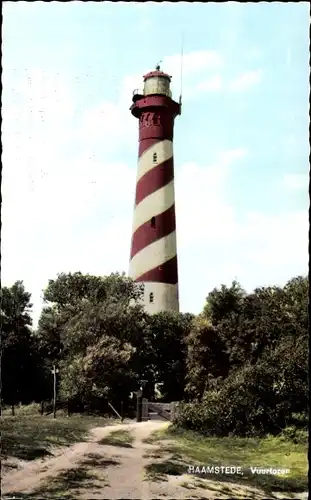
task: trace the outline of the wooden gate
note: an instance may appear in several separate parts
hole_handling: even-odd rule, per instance
[[[144,421],[157,418],[157,419],[161,419],[170,421],[174,421],[176,417],[178,410],[179,402],[163,403],[151,402],[144,398],[143,397],[142,406],[142,420]]]

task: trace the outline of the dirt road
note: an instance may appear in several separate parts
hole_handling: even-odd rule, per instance
[[[94,428],[88,441],[76,444],[64,449],[54,449],[52,458],[30,462],[20,462],[18,470],[3,472],[2,477],[2,494],[4,499],[20,493],[23,499],[28,498],[34,499],[47,497],[51,499],[60,497],[70,499],[137,499],[148,500],[167,497],[179,499],[202,498],[210,499],[215,498],[221,499],[232,498],[251,498],[259,500],[267,497],[256,489],[242,489],[229,483],[225,484],[227,491],[221,490],[224,484],[219,488],[219,484],[212,481],[205,482],[204,487],[200,487],[193,476],[187,475],[187,463],[180,464],[181,470],[175,475],[166,475],[165,470],[161,470],[161,462],[172,458],[159,453],[159,444],[148,444],[143,441],[154,431],[169,425],[160,421],[147,421],[149,422],[123,424],[98,428]],[[133,438],[132,444],[118,446],[101,443],[101,440],[116,431],[129,431]],[[154,464],[158,464],[157,472],[161,475],[146,476],[146,472],[154,467]]]

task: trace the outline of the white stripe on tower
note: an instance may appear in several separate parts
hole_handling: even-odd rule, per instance
[[[140,157],[138,162],[138,166],[136,182],[137,182],[149,171],[157,165],[162,163],[172,158],[173,156],[173,145],[172,141],[168,140],[164,140],[157,143],[146,150]],[[157,160],[156,165],[153,161],[153,157],[155,153],[157,156]]]
[[[131,263],[133,270],[132,278],[135,280],[149,271],[160,266],[166,262],[170,260],[176,256],[176,232],[174,231],[167,236],[155,241],[141,250],[132,258]]]
[[[135,208],[133,226],[133,234],[136,230],[136,229],[146,222],[151,220],[152,217],[160,214],[164,212],[173,205],[175,201],[174,180],[173,180],[164,187],[159,189],[140,202]]]

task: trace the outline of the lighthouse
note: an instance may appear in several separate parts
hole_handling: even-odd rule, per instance
[[[147,313],[152,314],[164,311],[179,311],[178,278],[174,178],[173,141],[174,121],[177,115],[181,115],[181,103],[173,101],[170,87],[171,77],[160,70],[160,65],[144,76],[144,87],[142,91],[137,90],[133,91],[133,103],[130,109],[133,116],[139,120],[138,165],[136,183],[136,190],[133,219],[129,275],[133,280],[144,285],[143,302]]]

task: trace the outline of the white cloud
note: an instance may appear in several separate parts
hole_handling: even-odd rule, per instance
[[[240,232],[240,236],[250,240],[248,260],[263,269],[265,265],[272,275],[283,269],[299,267],[298,263],[303,261],[307,264],[308,244],[307,246],[308,232],[307,212],[303,211],[297,211],[268,216],[260,213],[248,213],[245,219],[245,223]],[[272,273],[272,267],[277,268]]]
[[[23,75],[11,85],[5,85],[6,97],[3,108],[3,172],[2,195],[3,199],[2,254],[2,276],[4,282],[10,284],[19,279],[24,279],[26,287],[32,292],[35,305],[35,317],[39,315],[41,304],[41,291],[46,285],[48,280],[62,270],[86,270],[89,264],[99,274],[109,273],[125,263],[118,258],[118,252],[111,243],[129,206],[133,206],[135,175],[135,170],[121,163],[104,163],[96,160],[91,146],[101,144],[105,138],[109,147],[111,142],[117,147],[121,129],[120,114],[116,115],[115,110],[119,111],[118,104],[107,103],[107,107],[89,111],[80,121],[76,120],[70,87],[60,76],[33,71]],[[129,241],[131,226],[131,213],[126,217],[128,230],[124,237],[125,244]],[[81,150],[74,151],[79,138]],[[97,127],[101,127],[101,133],[96,134]],[[94,143],[88,141],[90,134]]]
[[[95,155],[98,147],[106,153],[111,153],[118,149],[122,143],[127,146],[134,143],[137,132],[137,124],[131,115],[129,108],[131,101],[131,97],[133,89],[128,95],[126,106],[122,106],[119,101],[114,102],[104,101],[83,113],[81,121],[77,126],[77,139],[86,147],[88,147]]]
[[[57,73],[43,71],[39,69],[31,69],[14,76],[14,69],[12,72],[4,73],[3,84],[4,88],[3,97],[3,105],[6,123],[4,131],[5,134],[13,131],[19,140],[23,137],[26,127],[28,139],[32,140],[32,133],[36,134],[35,140],[37,143],[38,139],[37,133],[40,133],[40,137],[48,137],[50,132],[53,132],[53,141],[63,140],[63,134],[68,132],[68,123],[72,118],[74,111],[74,105],[69,81],[67,81]],[[62,119],[59,119],[60,114]]]
[[[34,294],[35,306],[35,317],[39,316],[41,305],[40,294],[50,278],[56,277],[57,272],[78,270],[103,275],[118,270],[127,270],[131,232],[131,222],[135,183],[135,170],[125,165],[116,163],[108,164],[98,163],[85,159],[62,163],[63,173],[53,174],[53,162],[45,167],[50,171],[46,176],[36,182],[34,187],[28,184],[26,176],[18,183],[6,176],[3,181],[2,276],[4,282],[12,283],[18,279],[24,279],[26,287]],[[46,157],[42,153],[41,162]]]
[[[191,164],[183,165],[176,180],[176,198],[178,233],[181,304],[186,304],[195,312],[199,312],[206,295],[213,287],[231,283],[235,278],[250,292],[254,287],[278,284],[282,285],[289,279],[298,274],[307,274],[308,252],[308,215],[306,211],[287,212],[274,215],[264,214],[259,212],[247,213],[240,217],[228,200],[226,189],[234,172],[235,167],[231,163],[224,166],[219,162],[213,167]],[[229,158],[235,156],[229,152],[224,155]],[[202,303],[198,304],[198,297],[202,297]]]
[[[283,186],[287,189],[291,191],[294,191],[307,190],[309,182],[308,174],[306,173],[295,174],[289,173],[290,174],[285,174],[283,177]]]
[[[247,154],[245,148],[221,152],[218,157],[215,164],[206,166],[190,163],[180,166],[176,178],[176,196],[181,304],[186,304],[195,312],[199,312],[207,293],[215,286],[219,286],[223,283],[229,284],[236,278],[250,291],[256,286],[282,284],[295,275],[307,272],[308,252],[308,220],[307,213],[303,211],[273,215],[263,214],[259,212],[249,213],[239,216],[233,206],[228,202],[227,187],[236,169]],[[198,303],[198,297],[202,297],[202,303]]]
[[[223,87],[223,80],[221,75],[216,75],[212,77],[211,77],[206,80],[199,83],[196,90],[201,91],[207,92],[220,91]]]
[[[195,93],[194,91],[200,83],[216,76],[213,73],[222,69],[225,65],[225,61],[223,57],[219,52],[212,50],[203,50],[201,51],[195,51],[184,54],[182,59],[180,54],[164,57],[161,67],[162,69],[172,76],[172,84],[171,86],[173,95],[177,96],[180,94],[181,84],[182,82],[183,90],[183,96],[184,100],[195,97]]]
[[[189,83],[189,82],[193,84],[193,78],[198,78],[200,80],[211,71],[219,69],[224,66],[224,59],[217,51],[202,50],[204,51],[195,51],[184,54],[181,60],[181,54],[177,54],[164,57],[160,64],[162,70],[168,73],[172,78],[172,89],[174,93],[174,86],[180,86],[181,68],[181,61],[182,63],[182,75],[185,80],[185,84]],[[142,76],[146,73],[150,71],[150,67],[144,69],[135,75],[128,75],[123,80],[120,91],[120,100],[121,102],[125,97],[128,103],[129,96],[135,88],[141,89],[143,85],[143,81]]]
[[[234,91],[242,91],[260,83],[261,83],[263,76],[262,70],[258,69],[260,70],[247,71],[236,77],[236,78],[232,79],[228,86],[229,90]]]
[[[176,55],[168,56],[164,57],[163,62],[163,69],[171,74],[179,75],[181,67],[181,60],[182,62],[182,67],[184,76],[189,75],[199,72],[203,70],[213,70],[221,68],[224,66],[224,60],[222,56],[219,52],[212,50],[203,50],[201,51],[195,51],[184,54],[182,60],[180,55]]]
[[[247,152],[246,148],[239,148],[235,149],[229,150],[219,153],[219,162],[222,166],[226,166],[229,165],[236,160],[244,158],[247,154]]]

